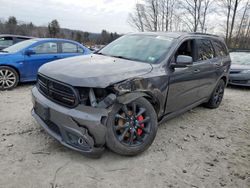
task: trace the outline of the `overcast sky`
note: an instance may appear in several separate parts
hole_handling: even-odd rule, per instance
[[[102,28],[112,32],[125,33],[129,32],[134,31],[127,22],[128,15],[133,9],[135,5],[138,0],[0,0],[0,18],[6,19],[10,16],[15,16],[19,20],[27,22],[32,22],[36,25],[46,25],[53,19],[57,19],[59,22],[61,27],[66,28],[75,29],[92,32],[101,32]]]

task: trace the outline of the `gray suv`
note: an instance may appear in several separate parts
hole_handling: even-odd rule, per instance
[[[107,146],[110,150],[123,155],[135,155],[144,151],[152,144],[157,132],[158,123],[174,117],[201,104],[209,108],[217,108],[221,103],[228,78],[231,61],[224,40],[217,36],[195,33],[156,33],[137,33],[125,35],[93,54],[59,60],[42,66],[39,70],[37,85],[32,90],[34,108],[32,114],[39,124],[53,137],[66,146],[88,156],[99,157]]]

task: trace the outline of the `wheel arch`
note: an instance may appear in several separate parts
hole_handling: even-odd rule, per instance
[[[220,78],[225,82],[226,85],[228,80],[227,77],[225,75]]]
[[[122,95],[118,97],[117,96],[117,101],[122,104],[127,104],[138,98],[143,97],[150,102],[153,107],[154,108],[157,115],[158,115],[158,114],[160,110],[160,104],[158,100],[153,96],[145,92],[131,92],[133,93],[129,93]]]
[[[17,72],[19,78],[19,82],[21,78],[20,72],[18,68],[12,65],[6,64],[1,64],[0,67],[9,67],[13,69]]]

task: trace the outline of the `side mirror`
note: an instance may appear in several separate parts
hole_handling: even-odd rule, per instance
[[[187,67],[191,65],[193,65],[193,58],[190,56],[182,55],[178,55],[176,61],[177,62],[171,65],[175,68],[183,68]]]
[[[35,51],[32,49],[28,49],[25,51],[25,55],[29,56],[35,54]]]

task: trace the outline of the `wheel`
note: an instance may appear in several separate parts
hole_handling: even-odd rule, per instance
[[[12,89],[16,87],[19,81],[19,76],[18,74],[13,68],[5,66],[1,66],[0,69],[0,90],[8,90]]]
[[[115,104],[109,116],[107,121],[107,125],[106,144],[109,149],[119,154],[124,155],[136,155],[146,150],[152,143],[156,135],[158,126],[157,117],[156,113],[153,107],[146,99],[142,97],[143,98],[139,98],[128,104]]]
[[[213,108],[211,109],[219,107],[220,104],[223,98],[225,86],[225,82],[221,79],[216,86],[215,89],[212,94],[208,102],[204,104],[206,106],[204,107]]]

